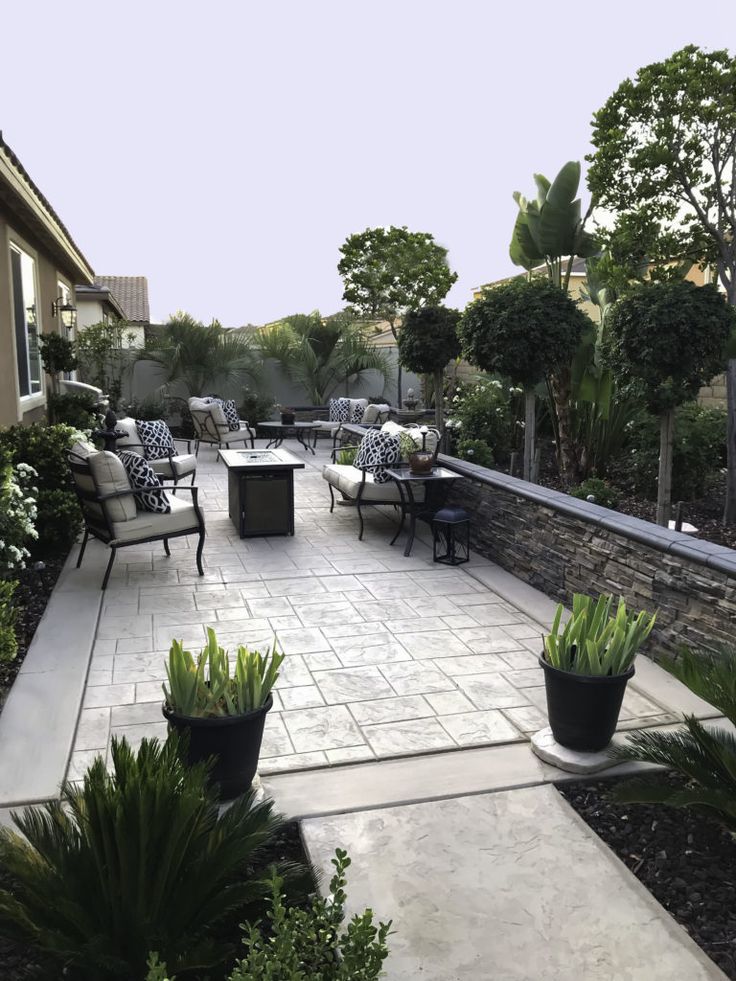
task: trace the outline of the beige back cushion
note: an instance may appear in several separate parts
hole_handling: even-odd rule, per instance
[[[436,453],[439,442],[439,433],[434,427],[426,427],[428,431],[424,435],[419,426],[412,425],[407,427],[403,427],[393,421],[388,421],[382,425],[381,431],[396,434],[404,432],[411,436],[415,443],[418,449],[422,449],[423,442],[426,450],[431,453]]]
[[[97,489],[100,494],[123,491],[130,491],[131,487],[126,471],[120,459],[113,453],[104,451],[89,454],[88,463]],[[135,519],[137,513],[135,499],[132,493],[103,502],[110,521],[119,522]]]
[[[126,448],[130,447],[132,451],[143,455],[143,452],[140,437],[134,419],[129,417],[117,420],[115,429],[125,431],[126,436],[117,440],[116,445],[119,448]]]

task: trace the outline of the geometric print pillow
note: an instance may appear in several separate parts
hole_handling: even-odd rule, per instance
[[[372,430],[367,433],[361,441],[353,464],[356,468],[368,470],[373,474],[374,483],[378,484],[387,483],[391,479],[386,472],[386,467],[396,466],[400,462],[401,456],[399,435],[394,433]]]
[[[350,422],[353,424],[359,424],[362,422],[366,407],[359,402],[357,400],[353,407]]]
[[[346,398],[329,399],[329,421],[336,422],[348,422],[350,418],[350,400]]]
[[[137,420],[135,422],[143,447],[145,460],[155,460],[165,458],[170,455],[176,455],[176,449],[172,435],[166,423],[162,420],[149,421]]]
[[[171,506],[166,492],[162,489],[150,489],[152,485],[158,485],[159,481],[157,476],[148,463],[139,454],[129,451],[120,451],[119,456],[127,473],[136,501],[141,509],[153,513],[166,514],[171,512]],[[142,488],[150,488],[145,490],[135,491]]]

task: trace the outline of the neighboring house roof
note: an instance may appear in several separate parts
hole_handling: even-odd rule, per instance
[[[108,303],[117,315],[122,319],[126,319],[124,310],[109,287],[96,285],[77,285],[75,288],[75,294],[78,302],[87,299],[96,300],[103,303]]]
[[[471,291],[475,294],[487,287],[494,286],[526,275],[524,271],[480,285]],[[577,256],[573,261],[571,275],[575,277],[586,277],[586,260]],[[531,270],[534,273],[546,273],[547,269],[546,264],[541,264]],[[563,268],[566,269],[567,258],[563,259]]]
[[[125,319],[132,322],[150,323],[147,277],[143,276],[95,276],[95,283],[99,286],[107,287],[116,298],[123,310]]]
[[[65,272],[71,272],[74,279],[88,283],[93,281],[94,274],[92,268],[72,238],[69,232],[47,199],[33,181],[14,152],[4,140],[0,130],[0,200],[29,227],[57,260]]]

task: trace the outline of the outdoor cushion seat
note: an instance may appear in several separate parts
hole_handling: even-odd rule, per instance
[[[375,483],[373,474],[350,465],[330,464],[323,468],[323,478],[333,487],[352,500],[357,500],[362,485],[361,501],[368,503],[378,502],[383,503],[400,503],[401,498],[398,486],[395,482],[391,481],[387,483]],[[420,483],[413,489],[415,500],[424,501],[424,484]]]
[[[159,514],[147,511],[139,510],[134,518],[130,520],[111,523],[115,542],[128,542],[153,537],[161,538],[167,535],[174,535],[194,529],[197,525],[196,513],[192,502],[170,494],[169,499],[171,510],[169,514]]]
[[[178,442],[186,444],[187,453],[179,454],[170,453],[158,459],[148,458],[148,462],[155,473],[159,476],[177,483],[182,479],[190,476],[193,484],[196,473],[196,456],[190,452],[192,443],[188,440],[177,440],[172,437],[174,445]],[[142,439],[137,427],[135,419],[128,417],[117,420],[116,429],[124,431],[126,435],[116,441],[116,450],[129,450],[142,456],[146,456]]]

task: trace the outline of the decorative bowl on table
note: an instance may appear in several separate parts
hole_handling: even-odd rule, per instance
[[[409,455],[408,460],[411,474],[419,476],[426,475],[432,473],[434,462],[434,455],[430,451],[418,450]]]

